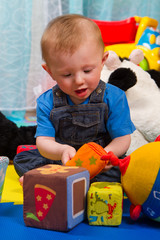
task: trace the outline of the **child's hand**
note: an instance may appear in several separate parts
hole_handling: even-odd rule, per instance
[[[109,163],[107,164],[106,165],[103,169],[102,172],[104,172],[109,170],[114,166]]]
[[[101,173],[104,172],[105,172],[109,170],[114,166],[109,163],[108,162],[102,170]]]
[[[117,156],[111,151],[110,150],[107,154],[102,156],[101,159],[101,160],[108,161],[108,163],[107,163],[102,171],[102,172],[110,170],[113,166],[118,166],[119,160]]]
[[[68,145],[65,146],[67,147],[65,147],[63,152],[62,155],[61,160],[63,164],[64,165],[65,165],[67,161],[68,161],[74,157],[76,153],[76,149]]]

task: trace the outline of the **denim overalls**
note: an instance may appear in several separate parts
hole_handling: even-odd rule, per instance
[[[72,105],[68,105],[67,98],[66,94],[61,91],[57,84],[53,89],[53,95],[54,107],[51,112],[50,118],[55,128],[55,137],[56,141],[60,143],[64,143],[72,146],[76,148],[76,150],[81,147],[85,143],[93,141],[104,147],[111,141],[108,131],[106,129],[106,124],[108,117],[108,108],[107,104],[103,102],[103,98],[106,85],[104,82],[100,81],[99,85],[93,92],[90,96],[89,102],[88,104]]]
[[[72,105],[68,105],[67,98],[66,94],[61,91],[57,84],[53,89],[53,98],[54,106],[50,114],[50,118],[55,128],[55,138],[57,142],[70,145],[74,147],[78,150],[83,144],[93,141],[104,147],[108,144],[111,140],[110,136],[106,128],[106,124],[108,117],[108,108],[107,104],[103,102],[103,98],[106,86],[104,82],[100,81],[99,85],[93,92],[90,96],[89,102],[88,104]],[[40,155],[38,149],[33,149],[35,150],[25,151],[20,153],[16,155],[13,161],[16,170],[19,176],[21,176],[26,172],[32,169],[48,164],[61,164],[61,161],[55,161],[47,159]],[[92,181],[109,181],[120,182],[120,172],[117,167],[113,167],[112,169],[106,172],[97,175]]]

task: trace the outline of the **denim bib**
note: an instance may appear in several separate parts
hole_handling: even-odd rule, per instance
[[[106,128],[106,125],[108,117],[108,108],[107,104],[103,102],[103,98],[106,87],[106,84],[101,81],[97,87],[90,96],[88,104],[73,105],[69,105],[67,101],[67,97],[65,93],[61,91],[57,84],[53,89],[53,96],[54,106],[50,114],[50,118],[55,128],[55,140],[60,143],[70,145],[76,148],[76,150],[84,144],[88,142],[95,142],[99,144],[104,148],[111,140],[110,136]]]

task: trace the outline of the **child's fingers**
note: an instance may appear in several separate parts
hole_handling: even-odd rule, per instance
[[[110,165],[106,165],[101,172],[105,172],[111,169],[113,166],[109,164]]]

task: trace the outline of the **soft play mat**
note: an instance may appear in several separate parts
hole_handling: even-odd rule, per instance
[[[142,215],[138,221],[134,222],[130,219],[129,213],[129,209],[130,203],[126,198],[124,201],[124,208],[123,213],[122,222],[119,226],[115,227],[101,226],[90,226],[87,221],[87,220],[79,224],[70,231],[66,233],[62,232],[41,229],[29,227],[25,226],[23,218],[23,196],[22,189],[18,181],[18,176],[15,171],[13,165],[9,165],[7,171],[5,181],[4,190],[2,196],[2,201],[0,204],[0,239],[5,240],[26,240],[30,239],[39,240],[41,239],[46,240],[54,239],[55,240],[98,240],[96,239],[104,240],[108,239],[113,240],[124,239],[135,240],[143,239],[147,240],[150,239],[154,240],[159,238],[160,234],[160,223],[149,219]]]

